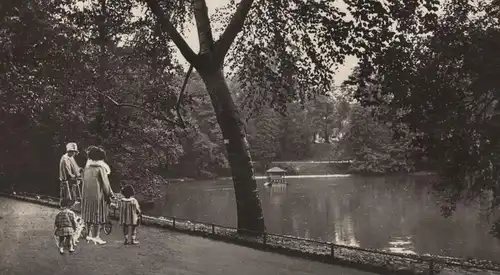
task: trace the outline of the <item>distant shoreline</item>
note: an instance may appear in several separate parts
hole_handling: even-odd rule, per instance
[[[284,178],[296,179],[309,178],[344,178],[357,176],[360,177],[378,177],[398,175],[396,174],[382,174],[366,175],[354,173],[348,173],[344,174],[334,174],[312,175],[288,175]],[[207,179],[197,179],[189,178],[171,179],[167,179],[168,181],[177,182],[197,181],[218,180],[231,180],[231,177],[217,177],[219,178]],[[400,173],[399,175],[416,176],[429,176],[436,175],[436,172],[424,171],[419,172],[405,173]],[[267,177],[263,175],[256,175],[254,179],[266,179]]]

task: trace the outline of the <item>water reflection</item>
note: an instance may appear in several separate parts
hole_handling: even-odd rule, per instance
[[[336,242],[342,244],[400,252],[432,253],[460,257],[471,257],[494,260],[500,256],[500,242],[488,234],[489,226],[484,217],[480,215],[478,206],[458,206],[456,214],[451,219],[444,219],[440,214],[436,198],[428,193],[428,178],[422,177],[395,178],[381,177],[366,178],[354,177],[355,178],[290,179],[287,187],[274,186],[269,188],[263,187],[263,181],[259,181],[260,194],[268,231],[280,234],[285,234]],[[236,216],[234,194],[231,181],[212,181],[176,183],[168,187],[164,198],[150,214],[176,216],[206,222],[210,222],[230,226],[236,226]]]

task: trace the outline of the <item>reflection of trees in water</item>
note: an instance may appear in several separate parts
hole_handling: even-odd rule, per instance
[[[266,206],[266,202],[263,198],[264,210],[266,214],[266,222],[270,231],[330,241],[339,240],[339,242],[346,244],[355,244],[353,224],[349,216],[350,210],[357,207],[351,203],[351,196],[344,192],[340,194],[336,192],[336,188],[316,181],[310,183],[317,185],[313,188],[296,188],[292,185],[289,187],[288,192],[279,205],[273,204],[273,207]],[[269,219],[268,216],[273,216],[274,214],[281,215],[282,219]],[[289,227],[284,227],[279,224],[281,220],[287,224],[291,221]],[[276,208],[281,209],[278,214]]]
[[[192,185],[187,188],[181,184],[175,186],[171,186],[165,196],[164,202],[161,209],[162,215],[167,215],[210,223],[214,223],[229,226],[236,226],[236,216],[235,209],[234,192],[231,188],[231,185],[214,188],[213,184],[207,183],[200,184],[196,183],[182,183]]]
[[[336,227],[335,234],[333,241],[338,244],[354,246],[360,246],[360,244],[356,237],[356,235],[354,231],[354,227],[353,222],[351,216],[348,215],[343,217],[341,221],[336,223]]]
[[[418,223],[416,224],[413,232],[415,241],[415,246],[417,251],[438,254],[444,254],[457,257],[472,257],[490,260],[497,260],[500,255],[500,248],[499,241],[495,239],[489,233],[490,227],[485,219],[480,213],[479,203],[466,206],[464,205],[458,205],[455,213],[452,217],[445,219],[442,217],[438,207],[427,209],[420,214]]]
[[[285,195],[275,194],[269,196],[279,196],[283,199],[280,204],[266,205],[263,199],[263,205],[266,216],[266,224],[269,231],[278,233],[295,235],[305,237],[321,239],[325,236],[325,232],[329,227],[331,223],[328,214],[325,197],[329,195],[327,187],[320,190],[313,188],[301,188],[298,185],[294,186],[294,182],[291,182]],[[285,222],[289,226],[283,226],[281,221]],[[310,184],[316,184],[315,181]],[[282,216],[274,216],[275,214]]]
[[[260,197],[262,202],[266,225],[266,231],[279,234],[294,234],[293,228],[295,228],[294,223],[292,212],[290,207],[286,207],[291,203],[288,196],[288,190],[286,186],[271,186],[273,187],[262,188]]]
[[[376,178],[376,179],[365,180],[353,185],[353,192],[357,197],[356,199],[359,204],[358,208],[350,213],[354,216],[355,227],[355,231],[361,247],[379,248],[384,247],[390,241],[390,237],[399,226],[397,217],[399,217],[398,213],[401,209],[393,206],[395,203],[392,194],[393,190],[386,188],[384,180]]]
[[[449,219],[444,219],[437,204],[437,198],[429,193],[428,185],[411,179],[405,182],[399,181],[396,185],[392,179],[388,178],[384,181],[367,181],[363,188],[359,188],[355,191],[361,198],[363,214],[358,212],[351,212],[357,222],[356,233],[362,247],[386,248],[390,239],[398,238],[411,237],[412,245],[417,253],[445,254],[455,256],[468,256],[489,259],[494,259],[499,256],[498,241],[494,240],[488,233],[488,224],[480,217],[478,208],[474,206],[459,206],[454,216]],[[372,232],[367,232],[367,227]]]
[[[283,228],[282,233],[306,237],[314,237],[315,233],[315,225],[321,226],[321,219],[314,210],[314,205],[315,201],[311,200],[310,196],[303,195],[295,190],[291,189],[285,199],[284,203],[278,207],[286,214],[285,217],[292,220],[292,228]],[[270,229],[271,230],[279,226],[279,225],[272,221],[269,222],[274,224]],[[266,211],[268,211],[266,207]]]
[[[357,222],[356,229],[356,233],[359,237],[361,246],[365,247],[380,248],[387,248],[392,240],[397,239],[405,239],[410,236],[419,219],[427,207],[422,199],[426,191],[417,185],[411,178],[377,178],[379,179],[367,181],[362,185],[357,185],[356,193],[361,197],[362,206],[355,219]]]
[[[500,245],[488,233],[489,227],[479,215],[478,209],[461,206],[449,221],[442,218],[436,197],[428,193],[428,179],[424,177],[414,178],[381,177],[293,180],[288,187],[271,189],[259,186],[266,224],[269,232],[307,237],[353,245],[358,244],[362,247],[381,248],[388,248],[393,240],[412,240],[408,247],[413,247],[417,253],[445,254],[459,256],[470,256],[487,259],[494,259],[500,257]],[[216,183],[187,183],[169,186],[161,212],[166,215],[174,215],[203,221],[235,226],[236,222],[234,195],[231,181]]]

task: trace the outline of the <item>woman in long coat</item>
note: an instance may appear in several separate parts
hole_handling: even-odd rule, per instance
[[[106,221],[108,213],[108,208],[111,198],[114,197],[108,177],[110,172],[109,167],[104,161],[106,155],[104,150],[94,146],[88,148],[88,160],[83,175],[82,205],[81,207],[83,220],[87,225],[89,229],[89,233],[87,240],[100,244],[105,244],[106,242],[100,238],[100,230]],[[92,235],[91,227],[94,231]]]

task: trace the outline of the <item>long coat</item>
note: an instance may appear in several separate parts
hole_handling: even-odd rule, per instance
[[[64,154],[61,158],[60,160],[59,169],[59,179],[62,183],[63,182],[70,180],[75,179],[80,176],[80,169],[78,165],[73,157],[69,157],[68,154]]]
[[[83,176],[82,201],[81,209],[83,221],[87,223],[98,224],[104,224],[106,221],[108,213],[108,202],[112,195],[112,192],[107,174],[105,168],[99,165],[91,164],[86,167]]]
[[[78,165],[73,157],[69,157],[68,154],[64,154],[60,160],[59,168],[60,190],[60,197],[61,199],[65,198],[73,200],[77,199],[76,186],[77,182],[77,178],[80,177],[80,169]]]

